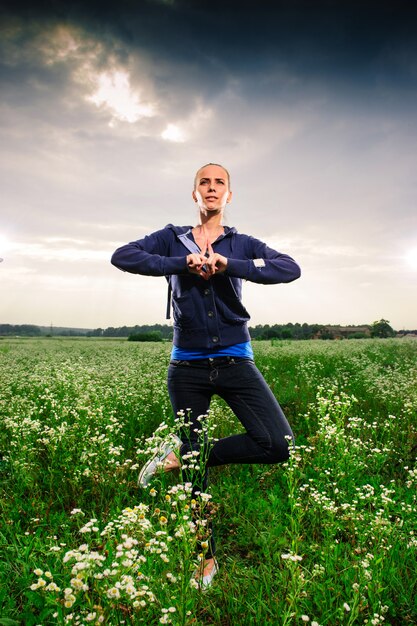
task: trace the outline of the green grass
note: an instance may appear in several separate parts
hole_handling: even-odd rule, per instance
[[[157,624],[278,625],[313,623],[332,626],[357,624],[402,626],[417,623],[417,501],[417,342],[410,340],[381,340],[254,342],[256,362],[281,404],[296,434],[297,447],[288,464],[273,466],[230,466],[212,469],[210,485],[220,571],[211,590],[204,594],[188,586],[196,561],[198,538],[204,539],[204,527],[191,524],[205,513],[190,515],[194,502],[176,486],[177,478],[171,474],[154,480],[155,494],[136,488],[137,473],[144,458],[144,442],[164,420],[172,432],[175,428],[165,384],[170,347],[166,344],[144,345],[125,341],[56,339],[4,339],[0,347],[0,625],[98,624]],[[222,401],[215,397],[209,419],[219,437],[241,428]],[[71,592],[75,598],[66,609],[64,602]]]

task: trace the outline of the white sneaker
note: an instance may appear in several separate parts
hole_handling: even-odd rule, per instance
[[[152,478],[161,466],[161,464],[171,452],[179,452],[182,442],[178,436],[172,434],[172,439],[174,440],[174,444],[171,442],[166,443],[162,442],[159,448],[152,458],[146,462],[139,474],[138,481],[138,487],[147,487]]]
[[[214,564],[209,574],[206,575],[199,578],[198,575],[198,569],[196,573],[195,572],[194,578],[198,584],[198,588],[202,591],[208,590],[212,584],[214,577],[219,571],[219,567],[218,563],[216,559],[214,559]]]

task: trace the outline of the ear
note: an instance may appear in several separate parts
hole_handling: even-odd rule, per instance
[[[232,199],[232,191],[230,191],[228,195],[227,200],[227,201],[225,202],[230,203]]]
[[[192,192],[192,197],[194,201],[195,202],[197,203],[198,202],[197,197],[194,190]]]

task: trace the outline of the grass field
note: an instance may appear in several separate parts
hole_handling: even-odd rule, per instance
[[[158,624],[240,626],[254,624],[332,626],[357,624],[402,626],[417,623],[417,342],[409,339],[254,343],[256,362],[280,402],[295,432],[297,446],[288,464],[273,466],[228,466],[211,470],[210,494],[202,494],[196,502],[174,472],[157,478],[146,491],[136,487],[138,469],[155,441],[178,428],[168,402],[165,379],[170,347],[166,344],[136,344],[120,340],[52,339],[4,339],[0,341],[0,626],[67,624]],[[189,584],[198,559],[197,541],[204,540],[206,516],[214,517],[220,570],[210,591],[203,593]],[[213,401],[208,426],[217,438],[239,430],[239,425],[219,398]],[[167,426],[150,437],[162,421]]]

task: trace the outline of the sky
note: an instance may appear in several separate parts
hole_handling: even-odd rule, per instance
[[[170,224],[195,225],[199,220],[191,194],[195,171],[208,161],[224,164],[231,173],[233,200],[227,209],[226,223],[293,257],[302,268],[302,278],[288,285],[243,284],[244,302],[251,315],[251,325],[294,322],[353,325],[387,319],[396,330],[417,328],[417,7],[412,0],[277,0],[273,2],[174,0],[120,0],[116,2],[5,2],[0,12],[0,282],[0,323],[66,326],[84,328],[165,323],[166,279],[129,275],[110,265],[110,256],[116,248]]]

